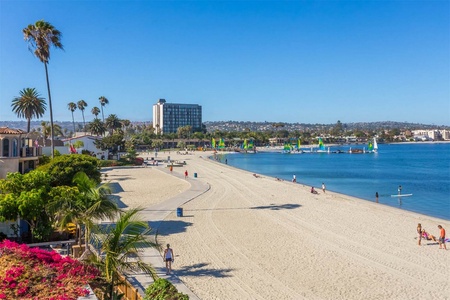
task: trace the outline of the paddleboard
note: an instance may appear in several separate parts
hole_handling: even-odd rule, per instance
[[[398,195],[391,195],[391,197],[406,197],[414,195],[412,194],[402,194]]]

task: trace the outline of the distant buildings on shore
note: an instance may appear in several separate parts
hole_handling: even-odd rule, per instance
[[[190,126],[194,132],[202,129],[202,106],[195,104],[185,104],[167,103],[165,99],[159,99],[157,103],[153,107],[153,126],[157,134],[176,133],[179,127]]]

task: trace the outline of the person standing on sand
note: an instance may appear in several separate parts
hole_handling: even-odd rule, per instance
[[[167,244],[167,248],[164,250],[163,261],[165,262],[166,266],[166,275],[170,274],[171,270],[171,265],[173,261],[174,263],[174,256],[173,251],[170,247],[170,244]]]
[[[292,182],[296,183],[296,176],[294,173],[293,177]]]
[[[443,249],[448,250],[446,249],[445,238],[445,229],[440,225],[438,225],[439,230],[440,228],[439,243],[439,250],[440,248],[441,250],[443,245]]]
[[[422,232],[422,228],[421,223],[418,223],[417,227],[418,239],[418,245],[421,246]]]
[[[376,203],[378,203],[379,195],[377,191],[375,194],[376,199]]]
[[[174,171],[173,170],[173,165],[171,165],[170,168],[170,172]]]
[[[322,188],[324,194],[326,190],[326,187],[324,183],[322,183]]]
[[[188,175],[188,171],[186,169],[184,175],[185,175],[185,179],[187,179]]]

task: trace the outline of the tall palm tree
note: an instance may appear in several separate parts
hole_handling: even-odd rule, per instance
[[[101,109],[103,122],[105,122],[103,111],[103,107],[108,104],[109,104],[109,100],[106,97],[102,96],[100,98],[99,96],[99,101],[101,105]]]
[[[16,113],[19,118],[23,118],[27,119],[27,132],[30,132],[30,128],[31,120],[34,117],[39,118],[43,116],[46,109],[46,103],[44,99],[40,97],[40,95],[35,88],[25,88],[19,92],[20,96],[13,99],[11,105],[14,113]]]
[[[99,108],[95,106],[95,107],[92,108],[91,113],[95,116],[96,120],[99,113],[100,113],[100,109]]]
[[[68,102],[68,108],[71,112],[72,113],[72,117],[74,132],[76,132],[75,124],[74,119],[74,112],[77,108],[77,106],[74,102],[70,102],[69,104]]]
[[[77,103],[77,104],[78,109],[82,112],[83,122],[83,126],[85,132],[86,125],[85,127],[85,122],[84,111],[86,106],[87,108],[88,104],[83,100],[79,100]]]
[[[136,208],[125,211],[113,226],[109,226],[100,231],[101,234],[94,236],[103,254],[101,258],[95,257],[97,264],[102,271],[109,285],[108,290],[108,298],[113,300],[114,294],[113,290],[119,279],[119,273],[123,274],[128,271],[134,272],[141,271],[151,275],[155,279],[157,278],[155,271],[151,266],[142,261],[140,248],[149,247],[156,247],[156,244],[149,241],[149,233],[151,229],[148,225],[148,223],[141,220],[137,217],[140,209]]]
[[[49,61],[50,57],[50,47],[52,46],[56,48],[63,49],[63,46],[61,42],[61,32],[54,28],[54,26],[47,22],[43,20],[38,20],[35,24],[31,24],[23,29],[24,38],[29,44],[29,48],[30,50],[34,49],[34,55],[44,64],[45,68],[49,105],[51,129],[51,157],[54,158],[54,144],[53,121],[53,115],[50,88],[47,65]]]
[[[90,130],[91,134],[98,135],[102,135],[106,132],[106,128],[103,122],[97,118],[88,124],[89,132]]]

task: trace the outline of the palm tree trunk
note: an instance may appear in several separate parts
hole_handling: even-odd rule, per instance
[[[72,110],[72,118],[73,122],[74,134],[75,135],[76,130],[74,120],[74,115]]]
[[[101,105],[102,117],[104,123],[104,116],[103,109],[103,105]]]
[[[31,118],[27,118],[27,133],[29,133],[30,132]]]
[[[85,134],[86,129],[85,122],[84,111],[82,111],[83,121],[83,130]]]
[[[50,86],[49,81],[47,64],[48,63],[44,62],[46,77],[47,87],[48,91],[49,105],[50,119],[50,123],[51,129],[50,127],[51,133],[51,154],[52,160],[54,157],[54,139],[53,120],[52,102],[51,99]]]

